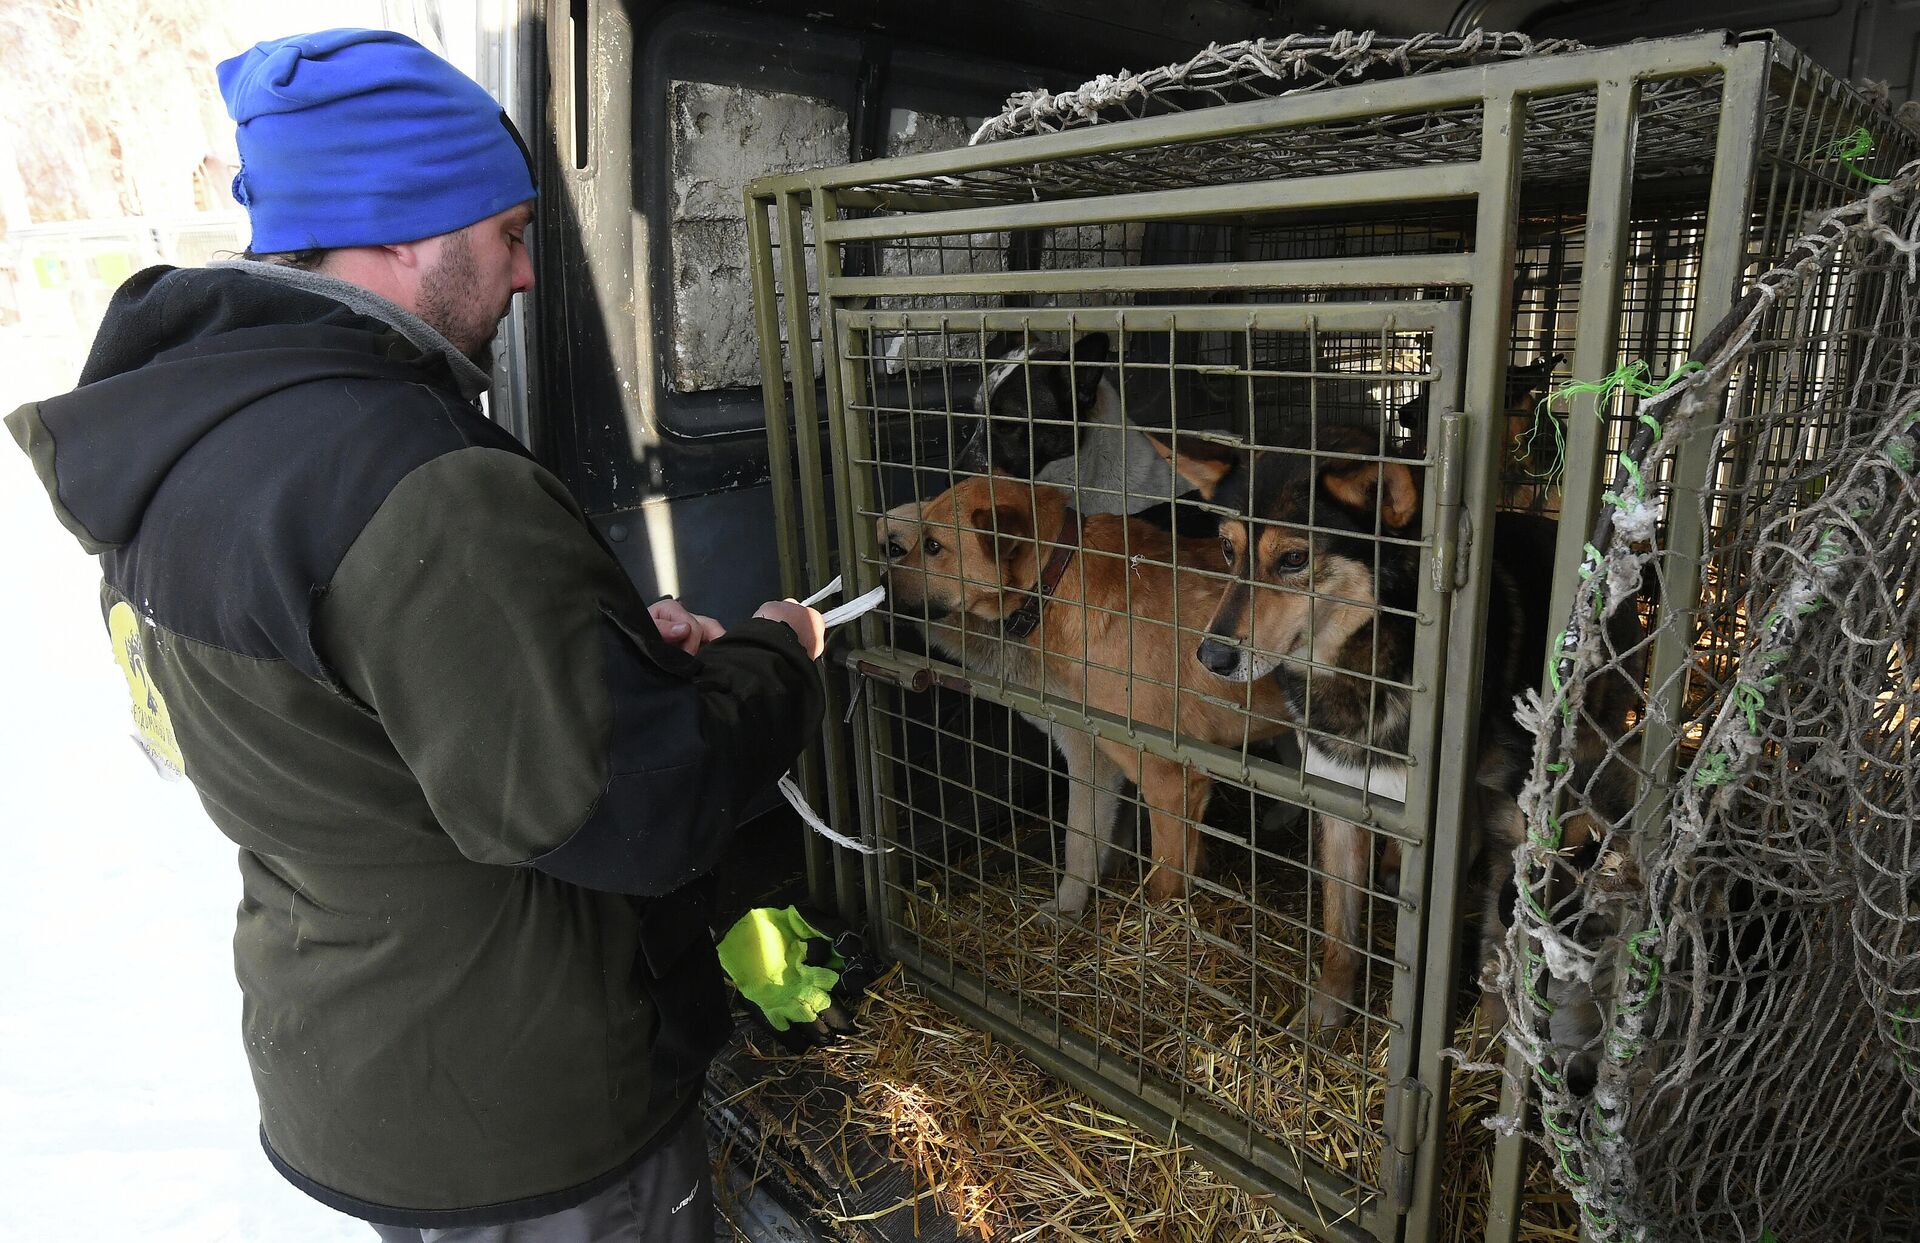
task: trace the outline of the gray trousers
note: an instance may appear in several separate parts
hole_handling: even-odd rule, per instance
[[[711,1171],[702,1112],[695,1108],[678,1134],[664,1143],[620,1181],[573,1208],[534,1219],[484,1227],[416,1228],[373,1225],[383,1243],[713,1243],[714,1229]]]

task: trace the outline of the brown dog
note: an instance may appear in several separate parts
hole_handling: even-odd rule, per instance
[[[1364,430],[1321,428],[1311,453],[1301,446],[1237,452],[1196,437],[1182,439],[1177,452],[1154,438],[1164,455],[1221,511],[1222,554],[1238,579],[1222,596],[1195,655],[1224,680],[1275,685],[1288,699],[1308,772],[1405,801],[1419,576],[1428,572],[1422,537],[1422,471]],[[1517,799],[1532,745],[1514,717],[1515,697],[1537,684],[1547,641],[1556,526],[1548,519],[1505,513],[1496,516],[1481,686],[1474,688],[1480,713],[1469,828],[1476,883],[1487,907],[1480,957],[1484,957],[1513,902],[1511,853],[1525,831]],[[1323,879],[1321,972],[1309,1011],[1315,1025],[1342,1027],[1359,1002],[1364,905],[1375,836],[1363,827],[1323,814],[1317,816],[1316,855]],[[1588,783],[1604,765],[1605,740],[1623,732],[1630,677],[1589,700],[1580,780]],[[1632,607],[1620,607],[1609,621],[1617,651],[1629,651],[1638,624]]]
[[[1229,585],[1211,540],[1180,540],[1144,521],[1117,515],[1078,516],[1068,508],[1066,490],[995,475],[967,479],[931,500],[896,507],[878,521],[878,537],[889,558],[889,588],[892,605],[923,620],[932,646],[976,675],[997,678],[1192,740],[1235,747],[1279,734],[1289,727],[1284,695],[1271,680],[1236,684],[1205,669],[1195,657],[1203,621],[1212,616]],[[1150,813],[1154,864],[1146,889],[1155,900],[1181,896],[1202,862],[1203,842],[1196,826],[1205,813],[1211,780],[1201,772],[1134,747],[1027,716],[1060,748],[1071,778],[1066,864],[1055,906],[1067,914],[1081,911],[1099,874],[1099,852],[1113,837],[1120,777],[1134,780]]]

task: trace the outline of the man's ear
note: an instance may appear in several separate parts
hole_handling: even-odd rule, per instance
[[[1239,466],[1240,454],[1235,450],[1208,439],[1195,436],[1178,437],[1176,446],[1174,434],[1162,431],[1146,431],[1141,431],[1154,447],[1156,452],[1172,465],[1177,474],[1197,487],[1205,498],[1212,499],[1220,486]]]
[[[1387,529],[1400,530],[1418,521],[1420,510],[1419,488],[1411,468],[1400,461],[1355,461],[1335,460],[1323,466],[1321,476],[1322,487],[1343,507],[1369,518],[1377,511],[1382,525]]]

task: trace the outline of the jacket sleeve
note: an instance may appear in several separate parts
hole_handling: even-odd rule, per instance
[[[748,620],[690,657],[662,640],[637,593],[559,482],[528,458],[500,449],[467,447],[419,466],[397,485],[342,559],[315,613],[314,644],[335,678],[373,711],[421,786],[437,820],[467,857],[486,863],[529,865],[583,886],[637,894],[668,893],[714,867],[749,801],[777,780],[817,730],[824,698],[819,674],[791,630],[775,621]]]

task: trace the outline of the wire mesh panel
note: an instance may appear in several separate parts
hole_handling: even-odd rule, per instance
[[[1365,91],[1234,89],[1211,61],[1169,96],[1119,105],[1138,120],[1096,127],[1026,100],[1038,137],[776,180],[748,192],[782,253],[759,258],[789,353],[767,340],[771,423],[792,421],[806,579],[890,587],[848,659],[860,701],[847,718],[863,830],[891,849],[859,865],[888,945],[947,998],[1131,1115],[1196,1138],[1208,1158],[1328,1234],[1435,1239],[1465,1233],[1438,1214],[1440,1114],[1483,952],[1525,897],[1554,900],[1510,879],[1527,742],[1512,703],[1540,685],[1556,629],[1593,567],[1587,536],[1627,478],[1666,559],[1658,582],[1599,629],[1627,660],[1588,707],[1578,772],[1609,789],[1580,832],[1639,826],[1699,741],[1680,726],[1740,682],[1754,625],[1734,567],[1707,552],[1745,524],[1754,497],[1805,483],[1803,461],[1854,433],[1839,390],[1856,376],[1858,285],[1809,284],[1752,348],[1727,431],[1647,458],[1633,444],[1648,428],[1612,373],[1636,364],[1658,381],[1683,367],[1747,278],[1780,261],[1806,223],[1917,150],[1914,138],[1778,42],[1707,35],[1532,57],[1511,41],[1439,50],[1471,66],[1394,77],[1368,49]],[[1487,1237],[1511,1239],[1521,1151],[1513,1137],[1498,1145]],[[1641,861],[1627,850],[1579,864],[1592,877],[1634,876]],[[1614,1005],[1603,978],[1569,1008],[1597,1023]],[[1267,48],[1228,59],[1278,80]],[[826,415],[828,452],[800,430],[810,413]],[[1763,427],[1746,421],[1770,401],[1792,413]],[[1798,349],[1809,334],[1852,346]],[[1582,927],[1619,945],[1619,924]],[[1515,1079],[1506,1108],[1528,1117]]]
[[[852,468],[875,485],[854,507],[870,572],[891,594],[860,661],[892,684],[933,688],[919,695],[874,691],[866,709],[879,786],[877,828],[890,845],[877,897],[889,947],[958,992],[997,1009],[1134,1091],[1151,1091],[1219,1145],[1305,1192],[1323,1220],[1392,1229],[1389,1093],[1409,1065],[1404,1018],[1416,979],[1420,869],[1401,860],[1423,847],[1428,771],[1407,769],[1433,727],[1437,620],[1425,563],[1437,518],[1420,494],[1435,463],[1397,431],[1409,408],[1449,404],[1458,384],[1458,305],[841,314]],[[1188,339],[1233,338],[1240,361],[1193,361]],[[888,361],[905,357],[939,383],[890,384]],[[1299,673],[1290,687],[1271,673],[1285,657]],[[1341,759],[1317,766],[1302,757],[1332,749]],[[1305,822],[1321,807],[1317,852]],[[1230,499],[1228,475],[1253,485]]]

